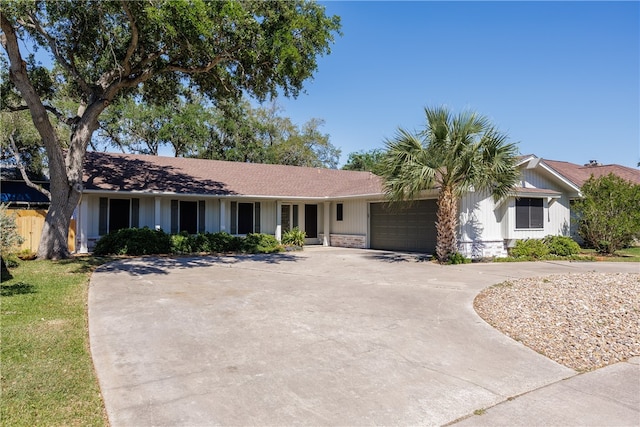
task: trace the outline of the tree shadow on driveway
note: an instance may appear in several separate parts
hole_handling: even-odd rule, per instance
[[[213,255],[193,256],[161,257],[156,256],[148,257],[127,258],[108,263],[98,268],[96,272],[126,272],[131,275],[138,276],[153,274],[167,275],[170,271],[193,268],[214,266],[219,265],[234,265],[249,262],[254,262],[268,264],[280,264],[286,262],[297,262],[301,258],[289,253],[275,253],[273,254],[251,254],[223,255],[217,256]]]
[[[417,253],[395,252],[380,251],[376,253],[368,253],[365,257],[368,259],[376,260],[389,263],[414,262],[429,262],[433,259],[433,255],[424,253]]]

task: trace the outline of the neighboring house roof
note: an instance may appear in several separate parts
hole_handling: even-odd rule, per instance
[[[1,185],[1,189],[0,202],[12,205],[29,205],[33,206],[40,205],[49,205],[50,203],[49,199],[42,193],[35,189],[30,187],[23,180],[2,180]],[[49,187],[49,182],[36,182],[48,191]]]
[[[611,173],[635,184],[640,184],[640,170],[638,170],[623,166],[614,164],[610,165],[586,165],[582,166],[568,162],[548,160],[544,159],[543,162],[556,171],[580,187],[592,176],[597,178],[603,176],[609,175]]]
[[[250,163],[158,156],[88,152],[85,159],[84,185],[85,191],[120,191],[154,193],[201,194],[224,196],[234,195],[243,196],[304,198],[328,198],[353,197],[379,194],[383,191],[381,178],[369,172]]]

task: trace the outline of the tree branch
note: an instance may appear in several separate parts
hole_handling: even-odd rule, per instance
[[[66,117],[59,111],[55,108],[49,105],[43,104],[43,107],[48,111],[55,115],[58,120],[70,126],[76,124],[79,118],[77,117]],[[25,105],[18,106],[9,106],[7,107],[9,111],[14,112],[29,110],[29,107]]]
[[[135,19],[128,6],[127,1],[123,0],[121,3],[130,23],[131,29],[131,41],[127,49],[125,57],[123,61],[123,66],[126,75],[130,74],[131,70],[131,65],[130,61],[138,45],[139,34]]]
[[[42,35],[47,41],[53,54],[62,67],[68,71],[71,74],[87,97],[90,98],[92,94],[92,91],[90,87],[87,83],[80,75],[75,67],[68,62],[61,54],[58,47],[56,39],[50,36],[33,14],[29,13],[28,15],[35,30]]]
[[[27,186],[35,189],[46,196],[51,201],[51,193],[40,185],[33,183],[28,176],[20,154],[14,139],[15,130],[9,134],[9,149],[14,157],[17,166],[21,174],[21,175]]]
[[[164,71],[173,72],[182,72],[188,74],[193,74],[204,73],[208,72],[216,66],[223,62],[223,61],[231,59],[233,57],[230,55],[222,55],[218,56],[207,64],[203,66],[197,67],[184,67],[170,64],[162,70]]]
[[[9,59],[9,78],[20,92],[30,111],[33,122],[46,148],[50,163],[60,164],[64,164],[62,149],[59,144],[53,127],[50,121],[45,108],[35,89],[28,78],[26,64],[22,57],[19,49],[17,36],[12,24],[7,18],[5,14],[0,14],[0,27],[4,34],[2,41],[5,50]]]

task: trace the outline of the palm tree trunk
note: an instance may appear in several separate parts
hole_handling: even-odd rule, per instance
[[[437,238],[436,247],[436,256],[441,263],[445,262],[449,259],[450,255],[458,251],[457,244],[458,212],[458,202],[452,188],[445,186],[441,191],[438,198],[438,207],[436,227]]]

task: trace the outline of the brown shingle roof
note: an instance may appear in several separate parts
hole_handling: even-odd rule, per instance
[[[635,184],[640,184],[640,170],[634,169],[620,165],[615,164],[609,165],[587,166],[583,166],[567,162],[549,160],[543,159],[544,163],[568,179],[580,188],[591,176],[598,177],[605,176],[611,173]]]
[[[89,152],[86,157],[84,167],[85,190],[127,191],[156,193],[165,192],[181,194],[196,194],[277,197],[335,198],[379,194],[383,191],[381,178],[367,172],[249,163],[155,156]]]

